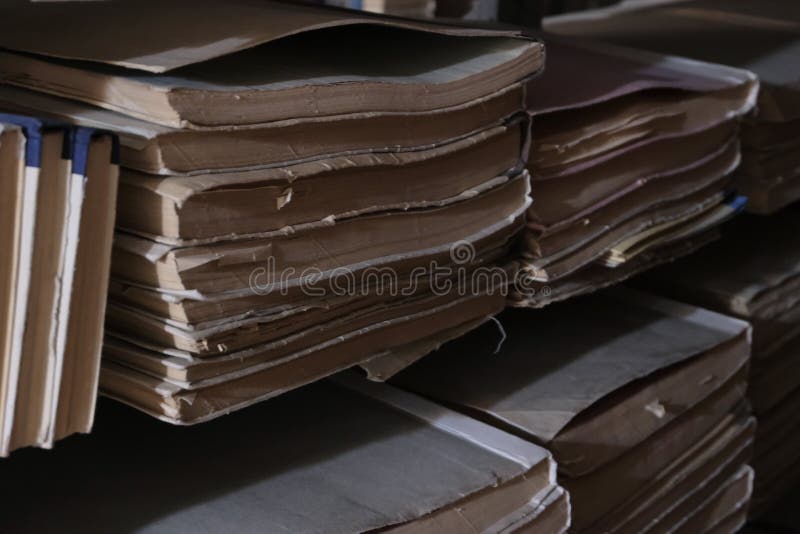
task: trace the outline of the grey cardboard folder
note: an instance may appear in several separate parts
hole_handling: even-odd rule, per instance
[[[4,497],[14,502],[0,518],[3,531],[56,532],[55,528],[91,532],[114,530],[159,534],[184,532],[189,524],[194,532],[207,533],[235,530],[239,532],[458,532],[472,528],[484,532],[565,532],[569,522],[569,501],[555,480],[555,464],[547,451],[522,439],[408,393],[352,376],[314,384],[251,410],[196,427],[179,430],[112,404],[102,404],[95,434],[90,438],[64,444],[45,458],[28,456],[0,466],[4,480],[18,482],[18,488]],[[49,513],[40,513],[43,502]],[[81,492],[70,491],[78,483]],[[129,500],[137,494],[135,506]]]

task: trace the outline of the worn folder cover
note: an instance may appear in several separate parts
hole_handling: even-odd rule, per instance
[[[15,401],[16,382],[19,373],[21,344],[20,339],[24,330],[24,317],[27,304],[28,274],[19,270],[29,267],[32,235],[33,229],[30,203],[36,195],[36,182],[39,170],[39,139],[35,135],[28,146],[22,126],[26,125],[20,118],[1,114],[0,119],[0,181],[2,209],[0,213],[2,220],[0,235],[3,253],[0,265],[0,366],[0,436],[2,443],[0,454],[8,454],[10,434],[12,430]],[[36,131],[35,125],[27,125],[30,131]]]
[[[3,6],[0,47],[33,55],[2,53],[0,76],[15,84],[99,105],[153,122],[178,127],[231,125],[357,113],[421,112],[462,104],[506,87],[536,72],[543,63],[543,45],[515,31],[497,31],[396,19],[361,13],[269,1],[256,3],[238,0],[221,5],[208,0],[187,4],[179,1],[125,1],[95,6],[72,6],[15,2]],[[112,38],[102,29],[108,27],[119,28]],[[72,24],[59,23],[66,16]]]
[[[16,491],[4,494],[10,506],[0,519],[0,529],[54,532],[52,528],[86,530],[128,529],[143,532],[183,532],[188,524],[197,532],[241,531],[430,532],[458,532],[471,526],[481,531],[516,532],[554,512],[548,532],[563,532],[569,524],[568,502],[555,481],[554,461],[544,449],[409,394],[357,378],[340,383],[319,383],[265,404],[247,414],[235,414],[207,425],[177,430],[107,402],[101,406],[93,439],[78,439],[54,450],[47,458],[28,456],[0,466],[4,480],[15,481]],[[126,496],[139,495],[135,507]],[[80,483],[82,492],[68,490]],[[43,502],[50,513],[40,513]],[[237,438],[219,440],[220,435]]]
[[[354,114],[326,117],[314,122],[283,121],[246,129],[200,131],[162,126],[74,101],[9,86],[0,86],[0,102],[3,106],[25,113],[36,113],[78,125],[112,131],[120,135],[123,166],[147,173],[170,175],[187,175],[275,168],[346,155],[394,153],[424,150],[456,141],[479,131],[497,126],[523,110],[522,85],[511,88],[464,105],[417,113],[393,113],[375,116],[371,114]]]
[[[17,404],[12,441],[16,447],[31,444],[51,446],[51,407],[57,394],[58,369],[63,355],[58,343],[62,327],[62,296],[70,288],[61,284],[66,275],[68,239],[78,236],[68,234],[70,211],[72,205],[70,144],[69,131],[65,128],[49,130],[42,135],[41,150],[40,184],[35,202],[35,228],[33,236],[27,311],[24,316],[25,327],[22,342],[20,373],[18,377]]]
[[[6,376],[6,367],[9,361],[14,329],[17,271],[17,259],[19,254],[22,205],[22,197],[25,185],[25,137],[20,128],[15,124],[0,122],[0,183],[1,221],[0,226],[3,230],[0,234],[0,247],[3,251],[0,267],[0,326],[0,353],[2,357],[2,377]]]
[[[45,370],[50,360],[55,357],[52,345],[55,336],[57,301],[60,288],[58,282],[61,270],[61,243],[60,234],[64,223],[65,193],[69,171],[69,141],[64,128],[33,118],[2,113],[0,120],[19,125],[25,134],[25,174],[20,209],[19,237],[13,315],[12,341],[8,356],[3,365],[2,401],[3,407],[0,451],[4,455],[14,448],[44,443],[40,432],[47,389]],[[39,180],[52,182],[51,187],[39,187]],[[14,232],[13,226],[3,230]]]
[[[56,440],[76,432],[89,432],[92,426],[98,380],[109,275],[119,170],[118,165],[118,139],[109,133],[78,127],[74,132],[72,173],[74,181],[82,185],[84,200],[79,210],[70,214],[72,218],[80,218],[75,224],[76,238],[73,263],[69,266],[72,275],[61,283],[69,282],[71,297],[63,306],[69,310],[63,319],[64,336],[60,342],[63,352],[57,410],[55,414],[56,423],[51,430]]]

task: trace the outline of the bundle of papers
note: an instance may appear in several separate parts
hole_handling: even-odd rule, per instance
[[[744,200],[731,192],[731,174],[740,162],[738,119],[754,106],[758,85],[754,76],[747,71],[625,49],[584,45],[556,38],[548,40],[548,67],[542,76],[529,83],[527,97],[534,131],[528,166],[531,175],[533,203],[528,211],[520,262],[521,271],[512,304],[537,307],[617,282],[652,265],[690,251],[713,238],[716,227],[742,207]]]
[[[554,461],[543,448],[410,394],[360,379],[337,383],[321,382],[291,393],[245,413],[180,431],[133,412],[102,404],[93,438],[67,443],[46,457],[20,457],[17,462],[0,464],[3,480],[16,488],[5,496],[8,507],[0,518],[0,528],[5,532],[52,532],[54,524],[66,531],[184,532],[188,526],[196,533],[241,532],[394,532],[400,533],[481,532],[565,532],[569,524],[569,502],[564,490],[557,485]],[[133,506],[130,495],[138,495]]]
[[[459,410],[547,448],[557,461],[559,482],[569,493],[572,506],[572,532],[735,532],[745,521],[753,474],[748,465],[755,427],[744,397],[750,348],[749,327],[745,322],[705,310],[641,294],[614,290],[537,310],[510,310],[499,317],[505,335],[499,348],[497,328],[487,325],[453,342],[392,378],[395,384]]]
[[[543,21],[546,29],[554,33],[575,36],[744,68],[757,74],[762,84],[756,113],[746,121],[742,131],[743,161],[737,176],[737,185],[749,199],[748,210],[758,213],[772,213],[800,198],[800,83],[797,76],[797,56],[800,49],[800,14],[795,3],[781,0],[768,0],[752,3],[735,0],[695,0],[689,1],[663,0],[659,2],[625,2],[616,7],[555,17]]]
[[[99,372],[118,173],[116,139],[110,135],[83,128],[72,128],[30,117],[0,113],[0,238],[3,252],[0,270],[0,457],[13,450],[25,446],[51,447],[55,441],[75,432],[88,432],[92,426]]]
[[[360,363],[380,379],[503,309],[503,287],[472,286],[450,291],[447,285],[470,280],[477,268],[488,268],[508,253],[529,204],[529,181],[524,169],[530,127],[524,111],[524,83],[542,68],[543,45],[520,34],[427,24],[346,11],[272,2],[122,2],[95,5],[26,4],[14,24],[0,22],[3,76],[12,86],[0,90],[0,99],[78,124],[98,126],[120,133],[122,170],[102,385],[103,392],[176,424],[204,421]],[[122,30],[112,41],[96,21]],[[30,40],[30,28],[45,29],[46,38]],[[66,8],[75,25],[57,23]],[[176,25],[174,21],[191,13],[191,23]]]
[[[757,475],[756,498],[760,512],[800,479],[800,428],[797,423],[797,414],[800,407],[800,295],[797,288],[800,283],[800,211],[785,211],[769,217],[750,216],[739,219],[726,228],[721,240],[696,255],[657,270],[636,283],[668,296],[748,320],[753,326],[753,359],[748,395],[759,422],[756,444],[756,456],[753,463]]]

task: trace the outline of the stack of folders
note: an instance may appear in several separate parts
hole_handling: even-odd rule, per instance
[[[122,169],[101,389],[106,393],[173,423],[197,423],[362,363],[379,379],[502,310],[505,298],[499,284],[474,282],[471,274],[507,255],[529,204],[529,181],[524,169],[529,130],[524,109],[525,82],[543,67],[543,45],[520,34],[419,23],[339,10],[270,2],[120,2],[93,4],[27,3],[0,22],[4,69],[7,86],[0,97],[79,124],[101,125],[120,134]],[[120,31],[111,40],[97,18]],[[60,24],[66,9],[75,24]],[[29,40],[33,28],[44,39]],[[471,286],[450,290],[460,281]]]
[[[564,490],[557,485],[555,464],[546,449],[405,392],[358,379],[316,383],[253,408],[253,413],[241,413],[180,431],[130,410],[102,402],[92,439],[70,441],[48,455],[20,455],[16,462],[0,464],[0,477],[15,490],[4,494],[6,508],[0,518],[2,532],[54,532],[53,525],[68,532],[185,532],[188,524],[193,533],[246,532],[377,532],[437,534],[447,532],[537,533],[560,534],[569,526],[569,500]],[[130,495],[136,495],[136,506],[130,504]]]
[[[750,70],[758,75],[762,83],[756,114],[747,120],[742,130],[743,162],[737,176],[737,185],[749,199],[747,210],[762,214],[771,213],[800,198],[800,82],[797,75],[798,49],[800,45],[800,12],[796,3],[782,0],[764,0],[754,3],[735,0],[695,0],[651,3],[630,2],[620,7],[557,17],[545,21],[546,28],[555,33],[574,35],[618,44],[725,64]]]
[[[75,128],[20,115],[0,113],[0,237],[3,253],[0,262],[0,456],[24,446],[51,447],[55,441],[75,432],[88,432],[92,426],[99,371],[118,172],[116,139],[111,135],[84,128]]]
[[[441,350],[393,377],[395,384],[438,401],[549,449],[557,462],[560,484],[570,493],[573,532],[678,532],[683,533],[734,532],[745,522],[754,474],[748,465],[755,427],[745,397],[751,331],[745,322],[705,310],[641,294],[614,290],[561,303],[539,311],[511,310],[500,316],[506,335],[498,349],[498,330],[488,325],[444,346]]]
[[[548,37],[548,67],[542,76],[530,82],[527,95],[534,133],[528,167],[531,175],[533,203],[529,209],[520,262],[522,271],[512,305],[539,307],[620,281],[634,273],[695,249],[714,238],[717,226],[741,208],[745,200],[731,192],[732,173],[740,161],[738,119],[754,106],[758,85],[754,74],[737,69],[602,45],[590,46]]]
[[[726,228],[722,239],[697,255],[656,270],[636,283],[671,297],[746,319],[753,325],[753,356],[750,385],[748,395],[759,422],[753,466],[756,470],[755,513],[761,512],[800,480],[800,426],[797,421],[800,404],[800,242],[800,212],[788,210],[769,217],[749,216],[736,221]]]

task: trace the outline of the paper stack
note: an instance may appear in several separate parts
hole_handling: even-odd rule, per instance
[[[753,356],[750,385],[748,395],[759,422],[753,465],[756,471],[755,512],[761,511],[800,479],[800,427],[797,416],[800,405],[800,281],[800,211],[786,211],[769,217],[748,216],[736,221],[726,228],[722,240],[696,255],[657,270],[637,283],[666,295],[748,320],[753,326]]]
[[[1,477],[16,490],[5,495],[7,506],[0,519],[3,532],[45,532],[72,531],[185,532],[188,524],[195,533],[242,532],[409,532],[434,534],[444,532],[564,532],[569,524],[569,500],[556,481],[555,465],[549,453],[536,445],[402,391],[358,379],[340,384],[321,382],[290,393],[243,414],[237,414],[206,424],[178,431],[134,412],[103,403],[92,439],[71,441],[47,456],[22,456],[0,466]]]
[[[520,265],[523,273],[511,304],[537,307],[609,285],[660,262],[690,252],[713,238],[717,226],[741,207],[743,200],[730,192],[731,174],[740,161],[738,119],[754,105],[758,84],[752,73],[732,68],[618,48],[585,45],[548,37],[548,66],[543,75],[530,82],[527,95],[534,133],[529,162],[533,202],[529,209]]]
[[[748,464],[755,426],[744,397],[750,348],[749,327],[745,322],[705,310],[640,294],[615,291],[572,300],[540,310],[510,310],[499,317],[506,334],[499,347],[496,327],[488,325],[444,346],[441,350],[401,372],[393,380],[397,385],[443,403],[549,449],[558,463],[559,483],[569,492],[572,505],[572,532],[734,532],[745,520],[753,474]]]
[[[529,131],[524,109],[524,82],[542,68],[543,45],[514,33],[431,25],[349,12],[272,2],[122,2],[95,4],[26,4],[0,23],[3,60],[5,81],[27,89],[5,88],[1,98],[81,124],[99,125],[120,133],[122,166],[118,228],[114,250],[102,391],[173,423],[197,423],[360,363],[379,379],[503,309],[502,287],[450,291],[447,286],[505,255],[528,207],[529,182],[522,169]],[[75,24],[59,24],[65,9]],[[110,41],[104,26],[120,29]],[[47,38],[30,40],[32,28]]]
[[[626,2],[618,7],[554,17],[543,21],[546,29],[555,33],[577,36],[740,67],[756,73],[762,82],[756,115],[748,119],[742,131],[743,161],[737,176],[737,185],[749,199],[748,210],[758,213],[771,213],[800,198],[800,83],[797,76],[797,59],[800,48],[800,12],[796,3],[782,0],[765,0],[755,3],[732,0],[706,0],[674,1],[654,2]]]
[[[50,448],[55,441],[75,432],[88,432],[92,427],[98,379],[118,173],[116,140],[113,136],[83,128],[74,129],[30,117],[0,113],[0,238],[3,251],[0,270],[0,457],[25,445]]]

